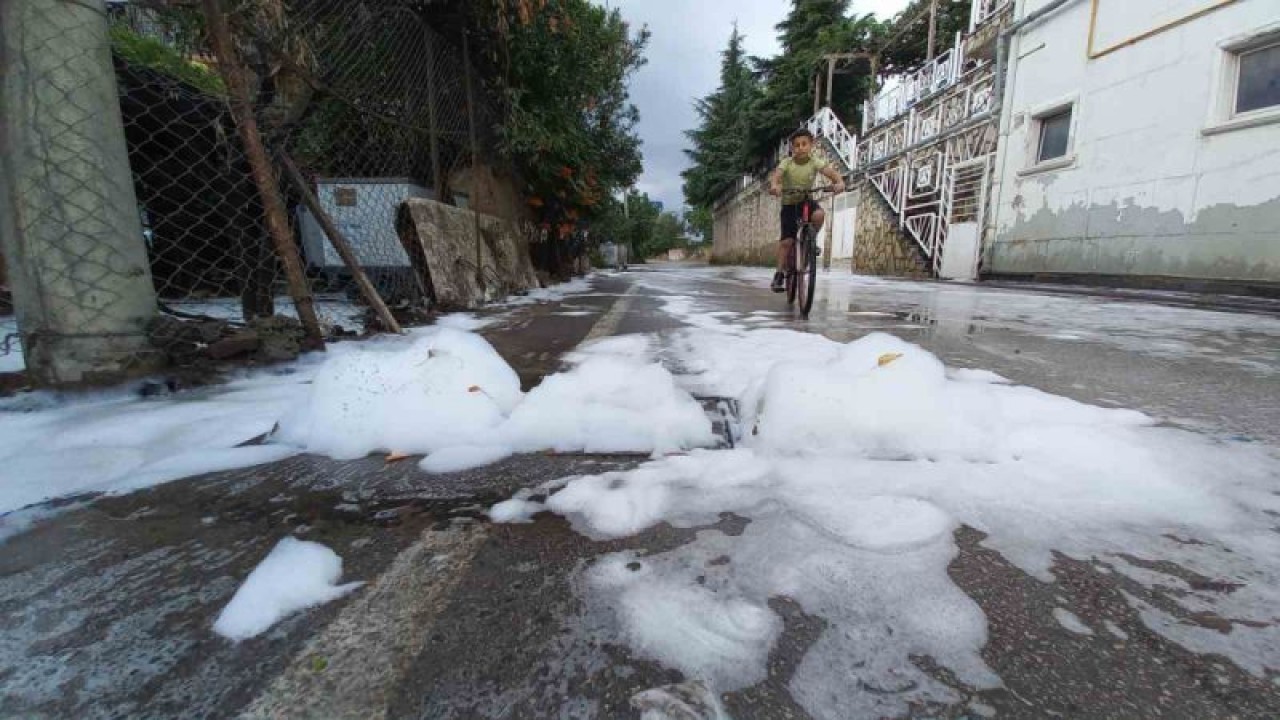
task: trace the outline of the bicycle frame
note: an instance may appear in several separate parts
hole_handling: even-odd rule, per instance
[[[813,302],[813,297],[816,286],[816,265],[819,252],[817,248],[817,231],[812,220],[813,202],[823,191],[805,191],[805,200],[802,205],[796,235],[789,250],[785,266],[788,304],[793,304],[798,298],[801,315],[807,318]]]

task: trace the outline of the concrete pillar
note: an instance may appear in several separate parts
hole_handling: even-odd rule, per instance
[[[111,62],[104,0],[0,0],[0,243],[6,259],[28,371],[36,383],[59,384],[106,381],[153,368],[158,356],[148,346],[144,328],[156,312],[156,299],[128,161],[114,71]]]

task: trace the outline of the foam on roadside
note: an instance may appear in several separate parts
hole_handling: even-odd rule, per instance
[[[430,454],[419,463],[420,469],[432,473],[451,473],[488,465],[503,459],[513,454],[513,449],[505,445],[463,445],[440,449]]]
[[[496,523],[526,523],[531,522],[534,515],[545,510],[545,506],[541,503],[518,498],[514,498],[496,504],[488,512],[489,517]]]
[[[216,633],[233,641],[241,641],[260,635],[281,619],[301,610],[323,604],[342,597],[364,584],[360,582],[337,585],[342,573],[342,559],[325,545],[287,537],[282,539],[248,576],[215,621],[213,628]]]
[[[297,448],[266,448],[250,444],[271,432],[277,418],[305,392],[305,373],[288,376],[248,376],[216,389],[143,399],[134,388],[83,394],[40,393],[11,399],[0,410],[0,515],[28,505],[80,493],[125,492],[178,478],[272,462],[297,452]]]
[[[586,347],[571,357],[572,368],[546,377],[528,395],[521,392],[518,376],[486,340],[475,334],[439,326],[423,332],[410,347],[361,349],[333,358],[318,371],[309,396],[285,417],[273,440],[345,460],[377,452],[427,453],[420,467],[429,472],[454,472],[491,463],[516,452],[554,451],[618,452],[659,454],[715,444],[711,424],[697,401],[678,385],[669,371],[638,353],[635,339],[611,340]]]
[[[1053,611],[1053,615],[1055,619],[1063,628],[1072,633],[1084,636],[1092,636],[1095,632],[1077,616],[1064,608],[1057,607]]]
[[[420,334],[408,348],[365,348],[330,359],[317,373],[309,397],[282,420],[276,440],[339,459],[354,459],[376,452],[430,453],[443,448],[474,444],[493,432],[522,397],[518,376],[485,339],[477,335],[447,327],[434,327]]]
[[[306,450],[351,459],[381,450],[428,453],[449,450],[425,463],[439,473],[498,458],[493,434],[522,396],[516,374],[475,331],[500,320],[460,312],[440,318],[435,326],[353,343],[333,343],[324,354],[305,355],[286,366],[243,373],[224,386],[142,398],[136,384],[107,391],[66,393],[38,392],[0,399],[0,517],[29,505],[83,493],[126,492],[184,477],[272,462]],[[584,278],[516,298],[510,304],[521,305],[554,300],[592,290],[593,280]],[[186,311],[222,316],[236,309],[228,300],[184,304]],[[0,370],[21,368],[21,348],[0,358]],[[270,434],[269,446],[255,445]]]

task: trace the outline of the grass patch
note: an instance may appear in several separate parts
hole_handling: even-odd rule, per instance
[[[113,24],[110,29],[112,51],[131,65],[146,67],[169,76],[208,94],[225,96],[225,87],[222,80],[215,71],[201,63],[190,60],[177,51],[158,40],[140,35],[124,25]]]

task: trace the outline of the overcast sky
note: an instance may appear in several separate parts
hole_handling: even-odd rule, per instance
[[[720,53],[727,43],[735,19],[744,35],[747,54],[765,57],[776,55],[779,49],[774,26],[784,18],[792,4],[787,0],[596,0],[602,4],[621,9],[623,17],[635,25],[648,25],[652,35],[645,54],[649,62],[630,80],[631,97],[641,113],[639,133],[643,141],[645,170],[636,187],[664,203],[667,209],[679,210],[683,203],[680,172],[689,165],[682,150],[688,146],[683,132],[696,124],[692,101],[713,91],[718,83]],[[890,17],[906,7],[908,0],[852,0],[852,11],[861,14],[873,12],[882,17]]]

